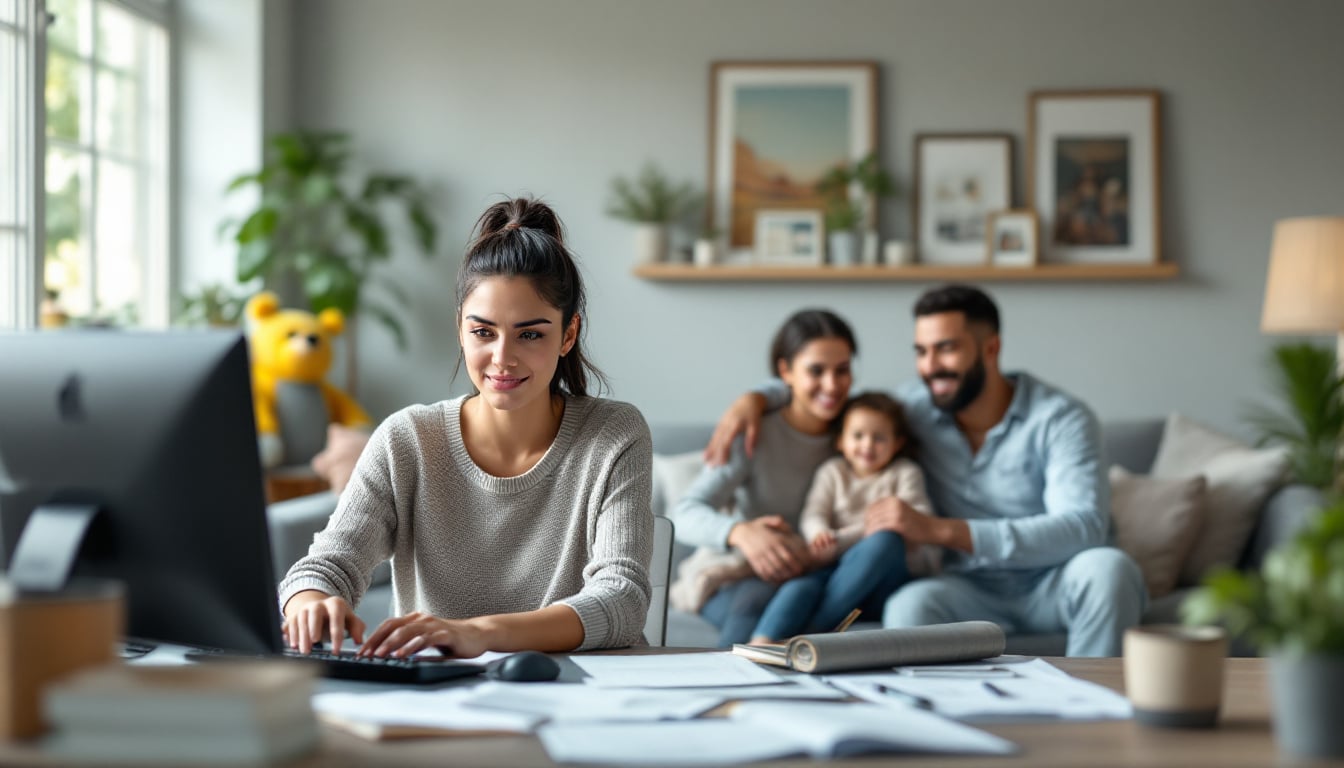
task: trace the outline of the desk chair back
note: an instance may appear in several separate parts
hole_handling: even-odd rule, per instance
[[[664,646],[666,641],[667,601],[671,571],[672,552],[674,541],[674,527],[671,519],[661,516],[654,516],[653,554],[648,572],[651,586],[651,598],[644,631],[645,638],[651,646]]]

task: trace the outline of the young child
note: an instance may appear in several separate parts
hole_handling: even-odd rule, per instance
[[[887,395],[868,391],[851,399],[841,415],[837,446],[842,455],[824,462],[816,471],[800,521],[800,531],[809,544],[814,570],[783,584],[771,600],[753,632],[752,643],[769,643],[801,633],[831,631],[854,609],[885,598],[914,574],[925,575],[936,572],[941,553],[934,546],[908,550],[900,534],[883,529],[864,536],[865,510],[872,501],[894,495],[922,514],[932,514],[921,470],[908,456],[912,448],[902,405]]]

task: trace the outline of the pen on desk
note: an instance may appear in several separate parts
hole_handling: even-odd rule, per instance
[[[918,677],[938,677],[961,678],[1009,678],[1018,677],[1017,673],[1011,669],[1000,667],[947,667],[929,666],[927,667],[903,667],[899,670],[901,674]]]
[[[884,695],[894,697],[905,701],[918,709],[933,710],[933,703],[927,698],[878,683],[874,686],[876,691]]]
[[[845,632],[849,627],[861,614],[861,609],[854,609],[849,613],[833,631],[834,632]]]
[[[1002,698],[1012,698],[1012,694],[988,681],[983,681],[982,683],[983,687],[996,696]]]

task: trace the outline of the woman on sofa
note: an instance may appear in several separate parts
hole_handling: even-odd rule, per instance
[[[581,349],[584,290],[578,270],[563,242],[562,224],[548,205],[519,198],[491,206],[480,218],[458,274],[456,295],[459,344],[475,394],[427,405],[413,405],[387,418],[372,435],[328,524],[278,588],[286,642],[306,654],[325,635],[337,648],[347,633],[367,656],[408,656],[431,646],[456,657],[474,657],[485,651],[535,650],[553,652],[625,646],[640,642],[651,591],[647,568],[652,549],[651,438],[645,421],[632,405],[587,396],[589,376],[602,380]],[[391,557],[396,614],[368,634],[354,611],[375,566]]]
[[[790,405],[766,416],[760,423],[754,453],[747,455],[742,438],[736,441],[727,465],[705,468],[672,510],[678,540],[700,548],[682,564],[668,599],[680,610],[697,613],[720,630],[719,646],[747,642],[778,585],[813,568],[808,546],[796,530],[815,470],[836,453],[832,424],[845,407],[852,382],[851,362],[858,348],[848,323],[826,310],[803,310],[789,317],[775,335],[770,351],[770,371],[788,386],[792,394]],[[904,547],[897,536],[875,537],[869,546]]]

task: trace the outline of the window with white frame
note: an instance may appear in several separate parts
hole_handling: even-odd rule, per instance
[[[32,254],[41,235],[36,230],[34,179],[36,170],[34,133],[41,117],[36,108],[36,38],[33,22],[35,11],[34,4],[15,0],[0,0],[0,71],[5,73],[0,79],[0,328],[28,327],[36,317],[37,284]]]
[[[45,114],[44,245],[41,261],[45,295],[41,315],[44,326],[68,323],[164,326],[168,322],[169,30],[166,4],[152,0],[47,0]]]

